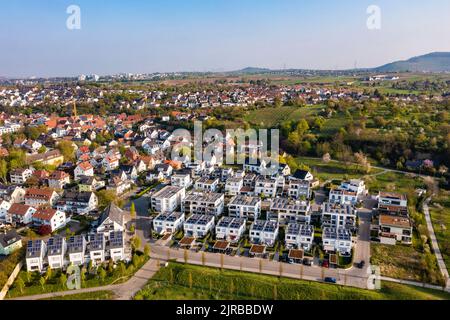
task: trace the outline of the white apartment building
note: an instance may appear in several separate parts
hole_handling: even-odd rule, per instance
[[[243,181],[245,180],[241,177],[231,177],[227,179],[225,185],[225,193],[229,195],[235,195],[239,194],[240,191],[243,186]]]
[[[234,243],[239,242],[241,237],[244,233],[246,228],[246,220],[241,218],[222,217],[217,224],[215,229],[216,233],[216,239],[225,240]]]
[[[247,219],[251,219],[255,220],[258,219],[261,213],[261,199],[258,197],[249,196],[241,195],[235,195],[230,201],[228,205],[228,213],[230,217],[242,218]]]
[[[193,214],[185,221],[183,225],[184,231],[185,236],[197,238],[201,238],[205,237],[208,233],[214,231],[215,219],[213,215],[197,214]]]
[[[18,184],[20,185],[25,183],[32,175],[34,171],[34,170],[27,168],[25,169],[17,169],[11,170],[10,175],[10,180],[12,184]]]
[[[290,223],[287,228],[285,235],[285,239],[286,247],[290,249],[295,248],[302,249],[306,251],[312,250],[311,249],[314,237],[314,228],[312,225],[306,224]]]
[[[157,233],[162,235],[166,233],[176,233],[180,229],[181,229],[185,220],[185,216],[184,213],[172,212],[170,213],[161,213],[153,219],[153,228]]]
[[[281,224],[287,224],[292,222],[296,222],[305,223],[309,224],[311,220],[311,207],[309,201],[293,201],[288,199],[282,198],[276,198],[271,200],[269,212],[269,219],[275,219]]]
[[[250,236],[250,241],[255,244],[261,244],[269,246],[273,246],[278,236],[279,228],[278,222],[267,220],[257,220],[252,223],[249,234]]]
[[[195,181],[195,189],[204,191],[209,192],[213,192],[217,191],[219,184],[219,180],[218,178],[214,179],[210,179],[207,177],[201,177]]]
[[[93,265],[97,265],[103,263],[105,260],[105,251],[106,247],[105,238],[103,234],[101,233],[97,233],[95,234],[90,234],[89,237],[89,255]]]
[[[33,272],[35,271],[42,272],[44,268],[44,261],[46,254],[47,247],[43,240],[30,240],[27,242],[26,253],[26,263],[28,272]]]
[[[330,190],[329,198],[329,202],[331,203],[344,205],[345,204],[355,205],[358,201],[358,197],[357,192],[352,191],[344,190],[337,188],[338,189],[334,189]]]
[[[33,225],[37,227],[45,225],[50,227],[51,233],[65,226],[67,222],[65,212],[51,208],[44,208],[42,209],[38,209],[32,216],[32,221]]]
[[[192,180],[189,174],[175,174],[171,176],[171,185],[174,186],[188,188],[192,185]]]
[[[222,214],[224,209],[224,194],[219,193],[207,192],[201,192],[191,191],[182,201],[182,211],[186,214],[207,214],[215,216],[218,216]]]
[[[254,189],[255,195],[263,195],[267,197],[275,197],[277,192],[278,184],[278,180],[274,178],[269,178],[262,176],[258,176],[255,181],[255,185]]]
[[[67,243],[67,251],[69,259],[69,263],[78,266],[84,265],[85,261],[85,257],[87,245],[87,242],[84,236],[80,235],[77,235],[70,237]]]
[[[66,253],[67,247],[66,241],[64,237],[56,236],[50,238],[47,243],[47,252],[48,264],[51,269],[62,269],[65,264],[64,258]]]
[[[291,180],[289,181],[288,190],[288,196],[297,199],[304,197],[306,199],[310,199],[312,191],[311,190],[311,182],[306,180]]]
[[[186,195],[184,187],[172,186],[166,186],[151,196],[151,207],[154,211],[162,213],[175,211],[182,202]]]
[[[125,242],[124,238],[123,233],[122,231],[115,231],[110,233],[108,242],[107,247],[107,256],[115,262],[119,261],[124,260],[126,259],[125,252]]]
[[[356,223],[356,212],[354,208],[350,205],[346,204],[342,205],[334,204],[328,202],[322,203],[322,227],[343,227],[349,229],[355,228]]]
[[[378,197],[378,205],[381,206],[383,205],[388,206],[396,206],[407,207],[407,200],[406,195],[397,193],[389,192],[379,192]]]
[[[322,235],[323,247],[326,252],[337,252],[342,255],[347,255],[351,254],[351,251],[353,244],[351,232],[347,229],[343,227],[337,227],[339,228],[331,227],[324,227]]]

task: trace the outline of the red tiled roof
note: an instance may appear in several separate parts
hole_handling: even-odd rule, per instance
[[[51,220],[52,217],[56,214],[57,210],[51,208],[47,208],[45,209],[40,209],[35,212],[32,217],[37,219],[44,220]]]
[[[29,209],[31,207],[27,205],[17,203],[13,203],[15,204],[12,204],[8,211],[9,214],[20,215],[25,215]]]

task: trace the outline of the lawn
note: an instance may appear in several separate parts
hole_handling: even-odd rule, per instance
[[[67,294],[67,295],[43,299],[41,300],[113,300],[115,296],[113,292],[105,290],[106,291],[99,291],[83,293],[75,294]]]
[[[381,290],[373,291],[337,285],[283,278],[229,270],[223,270],[205,267],[170,263],[168,267],[160,269],[144,288],[134,298],[138,300],[179,300],[194,299],[198,300],[217,299],[236,299],[249,300],[256,299],[269,300],[273,299],[288,300],[373,300],[377,299],[404,300],[416,299],[420,300],[449,299],[450,294],[443,292],[391,283],[383,282]]]
[[[10,298],[21,296],[33,295],[52,292],[63,291],[67,290],[67,286],[60,283],[60,279],[62,272],[61,270],[52,270],[49,276],[47,274],[41,276],[38,272],[30,273],[26,272],[26,270],[22,270],[19,274],[16,280],[9,290],[7,297]],[[123,263],[125,267],[121,268],[119,263],[115,268],[111,268],[105,265],[103,268],[105,271],[105,275],[104,279],[101,278],[100,267],[92,269],[86,273],[85,279],[82,283],[81,287],[86,288],[102,286],[112,284],[122,283],[128,280],[135,272],[141,268],[144,263],[149,259],[142,254],[137,256],[139,257],[134,259],[136,261],[127,264]],[[24,287],[20,288],[18,281],[19,277],[23,281]],[[41,277],[46,279],[45,284],[41,286],[40,281]]]
[[[434,230],[438,241],[439,247],[447,268],[450,272],[450,191],[441,191],[439,196],[433,200],[429,207]]]
[[[434,260],[431,267],[424,262],[425,255],[415,249],[414,246],[400,245],[388,245],[373,243],[371,243],[371,264],[380,267],[382,275],[394,278],[421,282],[425,279],[429,282],[435,284],[440,284],[439,281],[441,275],[435,260],[434,255],[430,255]]]
[[[248,122],[255,125],[268,128],[273,128],[278,126],[282,122],[287,120],[291,120],[298,121],[307,117],[317,115],[324,107],[320,105],[314,105],[316,106],[299,107],[285,106],[277,108],[273,107],[259,109],[247,112],[244,118]]]

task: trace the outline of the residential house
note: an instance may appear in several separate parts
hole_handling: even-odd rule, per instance
[[[224,194],[219,193],[207,192],[201,192],[191,191],[182,201],[182,211],[186,214],[194,214],[192,213],[201,214],[207,214],[211,215],[218,216],[222,214],[224,209]]]
[[[172,233],[176,233],[180,229],[181,229],[183,224],[185,220],[185,216],[184,213],[172,212],[164,212],[166,213],[161,213],[153,219],[153,229],[159,234]]]
[[[347,229],[343,227],[323,227],[322,237],[323,247],[324,251],[329,252],[336,252],[342,255],[350,255],[353,245],[352,236],[351,232]]]
[[[74,235],[76,236],[71,236],[67,242],[67,251],[69,258],[69,263],[76,266],[81,266],[85,264],[85,257],[87,245],[87,241],[83,235]]]
[[[358,197],[357,192],[352,191],[344,190],[337,188],[338,189],[334,189],[330,190],[329,198],[329,202],[331,203],[343,205],[346,204],[355,205],[358,201]]]
[[[265,177],[261,175],[256,178],[255,183],[255,195],[263,195],[267,197],[275,197],[277,193],[278,184],[278,180],[274,178],[271,178]]]
[[[5,221],[7,213],[11,206],[12,205],[11,202],[10,202],[6,200],[0,200],[0,221]]]
[[[12,184],[16,184],[21,185],[25,183],[32,175],[34,171],[34,170],[27,168],[21,169],[23,168],[17,168],[19,169],[14,169],[10,171],[10,180]]]
[[[250,238],[250,242],[257,244],[261,244],[269,246],[273,246],[278,236],[279,228],[278,222],[267,220],[255,220],[251,225],[249,234]]]
[[[174,212],[181,204],[185,196],[185,188],[176,186],[166,186],[152,195],[150,201],[152,210],[156,211],[154,212],[167,213]]]
[[[111,171],[112,171],[118,168],[119,166],[119,159],[114,156],[108,156],[102,159],[102,165],[106,172]]]
[[[98,199],[94,192],[76,192],[66,191],[57,203],[57,208],[62,211],[70,213],[79,214],[81,215],[90,213],[92,211],[96,210],[98,205]]]
[[[44,226],[49,226],[51,233],[65,226],[67,222],[65,212],[60,210],[56,210],[52,208],[47,208],[43,209],[38,209],[32,216],[32,221],[33,225],[37,227]]]
[[[354,229],[356,224],[356,212],[353,206],[347,204],[341,205],[326,202],[322,204],[322,227],[343,227],[347,229]]]
[[[21,236],[17,234],[16,230],[12,230],[8,231],[5,231],[0,233],[0,256],[5,255],[9,255],[23,247],[22,246],[22,240]]]
[[[189,188],[192,184],[191,176],[189,174],[185,174],[178,173],[171,175],[171,185],[180,187]]]
[[[294,179],[296,180],[291,180],[289,181],[288,190],[288,196],[292,198],[297,199],[304,198],[305,200],[311,198],[312,191],[311,190],[311,182],[307,180],[300,180]]]
[[[51,269],[62,269],[65,265],[65,255],[67,250],[67,246],[66,239],[60,236],[56,236],[50,238],[47,243],[47,254],[48,264]]]
[[[106,242],[104,235],[101,233],[94,233],[96,234],[91,234],[88,236],[89,240],[88,248],[90,259],[90,260],[94,266],[102,264],[105,260],[105,256]]]
[[[65,185],[70,183],[70,175],[63,171],[59,171],[57,170],[52,173],[48,178],[48,184],[50,188],[57,189],[63,189]]]
[[[107,256],[114,262],[120,261],[126,259],[125,250],[125,244],[124,233],[121,231],[115,231],[110,233],[108,242],[106,246]]]
[[[222,217],[217,224],[215,228],[216,234],[216,238],[219,239],[228,241],[232,243],[237,243],[240,239],[244,233],[246,228],[246,220],[241,218],[226,217]]]
[[[44,262],[47,250],[46,243],[42,240],[28,240],[26,248],[26,263],[28,272],[36,272],[34,271],[42,272],[44,269]]]
[[[293,201],[288,199],[282,198],[276,198],[272,199],[268,215],[269,219],[273,219],[277,220],[281,224],[286,224],[294,222],[304,223],[309,224],[311,221],[311,207],[309,201]]]
[[[259,218],[261,211],[261,199],[258,197],[247,196],[241,195],[235,195],[230,201],[228,205],[228,213],[230,217],[242,218],[255,220]]]
[[[56,202],[58,200],[59,196],[54,190],[45,188],[41,189],[35,188],[30,188],[26,190],[26,191],[24,199],[25,199],[25,204],[31,206],[37,207],[42,206],[53,206]]]
[[[184,231],[184,235],[188,237],[201,238],[205,237],[208,233],[214,231],[214,226],[215,220],[213,215],[197,214],[192,214],[183,224]]]
[[[97,233],[103,234],[108,241],[110,233],[118,231],[123,232],[125,231],[125,212],[114,204],[110,204],[103,212],[99,220],[99,223],[97,229]]]
[[[210,179],[206,177],[201,177],[195,181],[195,189],[210,192],[215,192],[218,188],[219,183],[219,179]]]
[[[389,244],[394,245],[398,242],[405,244],[412,244],[412,236],[413,230],[411,221],[409,217],[384,214],[379,214],[379,227],[380,225],[379,234],[380,242],[384,244]]]
[[[75,167],[74,174],[75,180],[81,180],[79,179],[83,176],[94,176],[94,168],[91,163],[87,162],[82,162]]]
[[[290,249],[294,248],[301,249],[307,251],[311,250],[313,242],[314,236],[314,228],[312,225],[306,224],[293,223],[289,223],[285,233],[285,239],[286,247]]]
[[[13,203],[15,204],[12,204],[7,213],[6,218],[6,222],[15,225],[26,225],[31,223],[32,221],[32,216],[36,211],[36,209],[28,205],[21,204],[17,203]]]
[[[105,187],[105,181],[104,181],[97,177],[93,176],[82,176],[79,181],[78,188],[79,188],[79,192],[92,192],[97,191]]]
[[[231,177],[226,180],[225,189],[225,193],[228,195],[238,195],[244,184],[244,179],[241,177]]]

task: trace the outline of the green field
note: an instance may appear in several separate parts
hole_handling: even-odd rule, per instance
[[[325,300],[329,299],[336,300],[377,300],[381,299],[400,300],[408,300],[415,299],[419,300],[450,299],[450,294],[438,291],[392,283],[383,282],[381,290],[377,291],[372,291],[349,287],[306,281],[289,279],[243,272],[218,269],[173,263],[167,267],[160,269],[144,288],[136,295],[135,299],[155,300],[172,299],[178,300],[193,299],[201,300],[208,299],[258,299],[269,300],[273,299],[286,300]]]
[[[315,116],[325,107],[318,105],[317,106],[297,107],[285,106],[277,108],[272,107],[259,109],[251,111],[246,112],[244,119],[251,124],[263,127],[272,128],[276,127],[282,122],[288,120],[292,120],[297,121],[303,119],[310,116]]]
[[[62,296],[43,299],[41,300],[113,300],[114,298],[114,293],[111,291],[104,290],[106,291],[99,291],[83,293],[75,294],[70,294]]]
[[[430,209],[430,213],[436,237],[438,241],[439,247],[447,268],[450,272],[450,241],[449,243],[450,235],[450,191],[441,191],[441,195],[433,200],[429,207]]]

